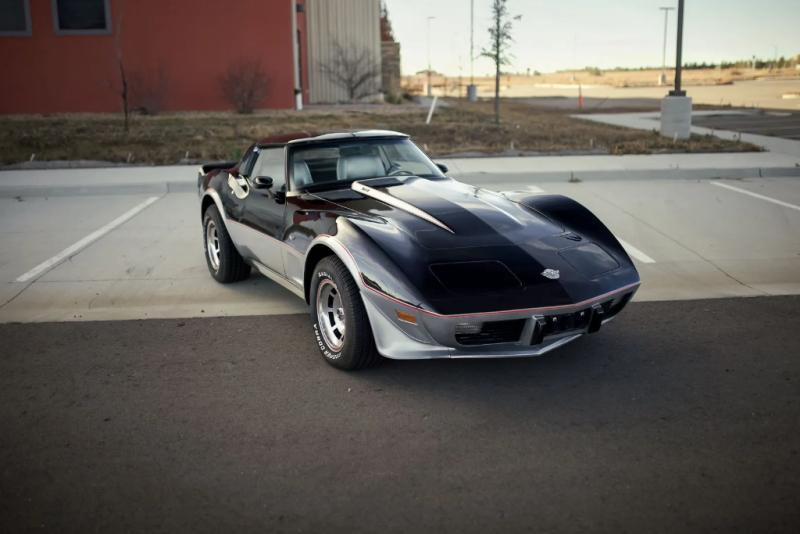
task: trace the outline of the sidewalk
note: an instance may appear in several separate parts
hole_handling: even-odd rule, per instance
[[[448,166],[453,177],[491,174],[508,181],[538,181],[656,179],[688,179],[737,178],[765,176],[800,176],[800,156],[774,152],[739,153],[632,155],[614,156],[600,155],[576,156],[457,158],[440,160]],[[0,171],[0,197],[100,195],[107,194],[153,194],[171,192],[195,192],[198,168],[197,164],[181,166],[142,166],[76,169],[16,170]]]
[[[679,179],[736,178],[756,176],[800,176],[800,157],[772,152],[675,154],[609,156],[605,155],[486,158],[463,158],[442,160],[455,176],[481,173],[502,174],[514,174],[530,176],[538,181],[556,181],[572,179],[653,179],[666,178]]]

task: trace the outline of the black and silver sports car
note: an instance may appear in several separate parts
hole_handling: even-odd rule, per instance
[[[399,359],[532,356],[544,353],[598,329],[623,309],[641,283],[636,269],[618,241],[590,211],[568,197],[520,192],[500,193],[461,183],[446,176],[447,167],[432,162],[406,135],[387,131],[363,131],[312,136],[301,134],[269,139],[250,147],[240,161],[203,165],[198,180],[206,257],[210,274],[222,284],[247,278],[252,267],[305,300],[310,309],[315,340],[326,361],[339,368],[354,369],[372,364],[382,356]]]

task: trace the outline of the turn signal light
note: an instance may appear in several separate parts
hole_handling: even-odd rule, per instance
[[[396,312],[398,320],[417,325],[417,320],[416,316],[412,315],[403,311],[397,310]]]

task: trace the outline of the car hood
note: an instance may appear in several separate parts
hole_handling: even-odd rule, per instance
[[[352,222],[369,236],[394,262],[435,308],[442,313],[459,313],[570,304],[591,298],[620,285],[619,280],[612,282],[628,259],[574,231],[521,202],[514,201],[501,194],[448,179],[403,178],[402,182],[391,178],[360,181],[370,190],[336,190],[316,195],[358,215]],[[370,223],[380,217],[384,224]]]
[[[377,198],[352,190],[341,190],[316,194],[349,209],[367,215],[380,217],[404,233],[426,249],[450,249],[466,247],[514,245],[522,240],[539,239],[564,233],[563,226],[539,213],[507,198],[501,194],[448,179],[431,180],[413,177],[401,182],[390,179],[365,180],[356,183],[365,186],[381,195]],[[409,206],[420,212],[409,211]],[[430,222],[430,218],[441,223]]]

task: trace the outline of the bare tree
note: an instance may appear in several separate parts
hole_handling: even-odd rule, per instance
[[[120,76],[120,84],[117,90],[122,102],[123,113],[124,117],[124,130],[127,135],[129,128],[129,124],[130,108],[129,99],[128,80],[126,74],[122,43],[122,37],[124,10],[124,3],[119,2],[118,13],[116,28],[114,32],[114,40],[115,58]]]
[[[512,20],[520,20],[522,15],[510,16],[506,4],[508,0],[493,0],[491,9],[492,17],[492,24],[489,29],[490,43],[489,48],[483,48],[480,55],[491,59],[495,65],[495,121],[498,125],[500,121],[499,94],[501,70],[503,66],[510,64],[512,56],[509,50],[513,40],[511,35],[512,25]]]
[[[268,93],[269,85],[269,80],[258,59],[242,59],[230,65],[226,71],[219,79],[221,89],[225,97],[238,113],[250,113],[261,103]]]
[[[381,74],[380,66],[371,53],[365,48],[344,47],[336,41],[332,48],[332,59],[327,63],[319,63],[319,70],[329,78],[332,83],[344,89],[347,93],[348,99],[352,102],[370,95],[375,91],[376,82]]]

